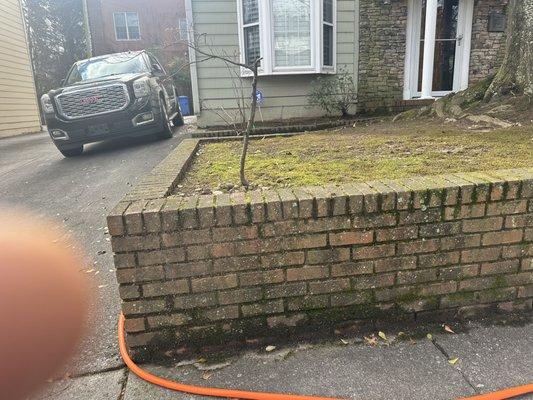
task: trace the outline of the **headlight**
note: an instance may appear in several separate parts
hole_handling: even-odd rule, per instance
[[[50,98],[47,94],[43,94],[41,98],[41,103],[43,111],[48,114],[50,113],[54,113],[54,110],[51,99]]]
[[[139,98],[147,96],[150,94],[150,89],[149,80],[147,77],[143,77],[134,81],[133,84],[134,94],[136,98]]]

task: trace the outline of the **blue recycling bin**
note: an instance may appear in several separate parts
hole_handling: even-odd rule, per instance
[[[189,102],[189,100],[187,96],[179,96],[179,103],[182,116],[186,116],[190,115]]]

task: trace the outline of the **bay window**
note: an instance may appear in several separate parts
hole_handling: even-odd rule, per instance
[[[336,40],[336,0],[237,0],[239,24],[239,39],[241,59],[242,63],[251,64],[260,57],[261,61],[259,71],[260,75],[315,73],[334,73],[336,64],[335,56]],[[243,75],[250,74],[247,70],[243,69]]]

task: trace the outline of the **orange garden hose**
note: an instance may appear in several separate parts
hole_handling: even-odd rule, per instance
[[[126,344],[124,330],[124,323],[125,319],[122,312],[119,317],[118,328],[118,336],[120,353],[122,358],[129,369],[140,378],[148,382],[170,390],[178,391],[197,395],[228,398],[232,399],[255,400],[341,400],[325,397],[309,396],[285,394],[256,392],[218,388],[202,387],[184,384],[177,382],[168,380],[154,375],[144,370],[135,364],[129,356]],[[461,399],[459,400],[503,400],[533,392],[533,384],[510,388],[495,392]]]

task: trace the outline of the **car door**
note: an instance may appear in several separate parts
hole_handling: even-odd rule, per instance
[[[165,70],[159,61],[152,55],[148,54],[149,61],[153,76],[155,77],[157,82],[164,91],[165,101],[169,108],[169,114],[173,114],[176,109],[177,101],[173,84],[172,78],[167,75]]]

